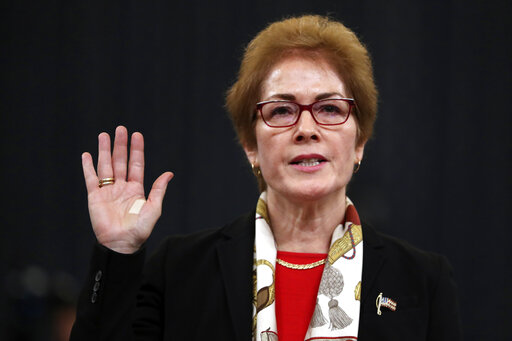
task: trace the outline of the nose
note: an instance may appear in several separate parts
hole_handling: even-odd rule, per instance
[[[303,142],[311,140],[315,141],[319,140],[318,126],[316,122],[313,117],[313,114],[307,110],[302,111],[298,121],[295,127],[294,140],[297,142]]]

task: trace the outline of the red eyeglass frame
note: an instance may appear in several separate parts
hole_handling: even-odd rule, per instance
[[[319,100],[307,105],[304,105],[293,101],[287,100],[271,100],[259,102],[256,104],[256,108],[260,115],[264,123],[268,126],[272,128],[281,128],[290,127],[296,125],[300,118],[303,112],[307,110],[312,116],[314,121],[319,125],[328,126],[341,125],[345,123],[348,119],[352,111],[352,108],[356,106],[355,100],[352,98],[330,98],[326,99]],[[263,116],[262,109],[265,104],[272,103],[293,103],[299,107],[299,113],[297,117],[296,121],[289,125],[281,126],[270,125]],[[343,122],[339,123],[328,124],[319,122],[313,113],[312,107],[316,104],[320,102],[327,101],[331,101],[333,100],[341,100],[349,104],[349,109],[348,114],[346,118]]]

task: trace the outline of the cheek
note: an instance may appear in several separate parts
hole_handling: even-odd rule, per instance
[[[337,142],[338,147],[336,150],[337,159],[342,163],[342,168],[345,169],[352,167],[357,157],[356,154],[356,134],[346,134],[341,137]]]
[[[260,167],[265,168],[267,172],[272,170],[272,168],[279,164],[281,160],[283,154],[279,147],[279,143],[271,139],[261,140],[261,143],[259,144],[258,153],[258,160],[260,164]]]
[[[276,160],[271,160],[276,157],[276,153],[274,152],[272,147],[273,143],[271,135],[266,131],[264,127],[256,127],[256,137],[258,149],[258,159],[257,161],[260,167],[265,167],[269,163]]]
[[[354,149],[349,147],[350,146],[344,146],[347,148],[340,148],[337,152],[338,166],[341,170],[342,174],[343,173],[353,165],[353,161],[355,157]]]

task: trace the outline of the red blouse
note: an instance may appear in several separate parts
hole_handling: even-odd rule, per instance
[[[279,341],[304,341],[305,336],[316,304],[316,300],[324,265],[317,266],[311,269],[303,270],[291,269],[276,263],[276,279],[275,289],[276,319]],[[277,258],[293,264],[309,264],[326,258],[328,254],[306,253],[300,253],[277,251]]]

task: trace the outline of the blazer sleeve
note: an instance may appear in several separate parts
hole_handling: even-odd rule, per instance
[[[125,341],[136,340],[161,340],[162,298],[163,277],[161,269],[164,263],[163,258],[155,255],[150,263],[144,266],[145,254],[144,248],[133,254],[128,255],[117,253],[101,245],[97,244],[94,248],[86,283],[80,294],[77,307],[77,317],[71,333],[70,341],[111,340],[121,340]],[[143,275],[143,271],[148,274]]]
[[[455,282],[453,278],[452,269],[447,260],[444,256],[439,256],[439,276],[431,300],[428,336],[428,340],[462,340],[462,329],[459,311],[459,307],[457,290]]]

